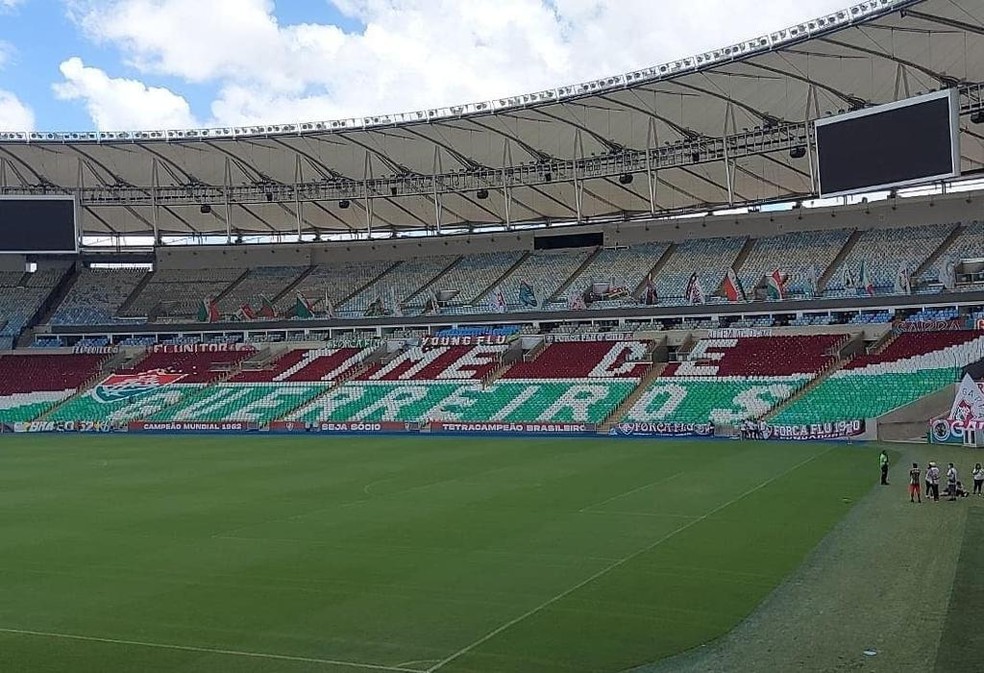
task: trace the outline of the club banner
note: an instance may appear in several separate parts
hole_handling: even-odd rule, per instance
[[[894,329],[899,332],[917,332],[940,331],[955,331],[965,329],[965,323],[958,320],[936,320],[934,321],[928,321],[900,322]]]
[[[395,433],[417,433],[420,429],[420,424],[415,422],[393,422],[389,421],[369,422],[330,422],[312,423],[300,421],[277,421],[269,424],[268,428],[270,432],[279,433],[313,433],[336,434],[372,434]]]
[[[602,333],[555,334],[546,334],[543,338],[546,343],[563,342],[616,342],[632,340],[633,336],[630,334],[618,332],[604,332]]]
[[[964,443],[965,430],[984,431],[984,383],[976,383],[969,374],[964,376],[958,387],[948,416],[933,420],[930,424],[930,441],[934,443]]]
[[[508,435],[592,435],[598,431],[594,424],[582,423],[519,423],[497,422],[463,422],[435,421],[430,424],[431,433],[499,434]]]
[[[5,431],[17,433],[105,433],[126,431],[126,426],[122,424],[117,424],[100,421],[32,421],[9,424]]]
[[[484,345],[488,344],[497,345],[501,345],[510,343],[516,339],[518,335],[513,334],[511,335],[483,335],[461,336],[431,336],[421,337],[419,341],[420,345],[425,346],[447,346],[470,345]]]
[[[714,435],[714,425],[710,423],[688,423],[666,422],[643,423],[639,422],[616,423],[608,432],[609,436],[625,437],[643,437],[658,438],[687,437],[710,437]]]
[[[866,422],[862,420],[851,420],[831,423],[826,423],[803,425],[766,425],[761,428],[761,438],[775,440],[814,441],[851,439],[863,436],[866,430]]]
[[[254,346],[250,344],[238,343],[219,343],[203,344],[200,343],[196,344],[171,345],[161,344],[156,344],[148,347],[146,352],[155,353],[196,353],[225,352],[252,351],[256,350]]]
[[[252,422],[236,422],[232,421],[224,422],[190,421],[186,422],[178,421],[157,422],[149,421],[134,421],[129,423],[127,427],[129,432],[185,433],[233,433],[254,432],[260,429],[259,424]]]

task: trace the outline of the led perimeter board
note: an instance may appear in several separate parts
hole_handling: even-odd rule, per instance
[[[76,201],[74,196],[0,196],[0,254],[74,254],[78,252],[78,239]]]
[[[956,89],[949,89],[815,121],[820,195],[824,197],[916,184],[957,177],[960,171],[958,98]]]

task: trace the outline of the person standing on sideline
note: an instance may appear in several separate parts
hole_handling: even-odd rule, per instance
[[[879,457],[879,461],[881,474],[881,485],[889,485],[888,479],[889,461],[886,451],[882,450]]]
[[[917,502],[921,503],[921,494],[920,471],[917,463],[913,462],[909,473],[910,477],[909,488],[910,502]]]
[[[939,484],[940,472],[934,461],[929,463],[929,468],[927,471],[927,477],[930,483],[930,491],[935,503],[939,501]]]
[[[976,495],[984,495],[982,492],[982,486],[984,486],[984,469],[980,463],[977,463],[973,471],[973,493]]]
[[[927,463],[925,478],[925,491],[924,495],[929,499],[931,495],[931,484],[930,471],[934,464],[933,462]]]
[[[947,481],[947,488],[948,498],[951,502],[956,500],[956,486],[958,478],[958,473],[953,463],[952,462],[948,464],[948,468],[946,473]]]

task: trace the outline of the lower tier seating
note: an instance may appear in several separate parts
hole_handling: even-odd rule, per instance
[[[536,421],[601,423],[632,390],[636,384],[632,381],[512,381],[495,384],[484,389],[478,384],[350,382],[307,405],[290,416],[290,420],[310,422],[354,420],[379,421],[420,421],[437,420],[529,422]]]
[[[22,393],[0,396],[0,423],[12,423],[25,422],[37,419],[52,407],[72,394],[71,390],[59,391]]]
[[[179,402],[152,415],[148,420],[157,421],[200,421],[204,422],[235,421],[265,423],[285,417],[289,412],[325,391],[328,384],[294,383],[242,384],[225,383],[202,388],[182,398]]]
[[[799,375],[784,377],[693,377],[679,376],[658,378],[652,383],[621,420],[632,422],[666,422],[732,424],[751,418],[758,418],[788,398],[809,381],[812,376]]]
[[[956,380],[959,370],[951,368],[868,375],[845,371],[836,372],[802,398],[778,414],[773,421],[778,424],[804,424],[844,420],[873,418],[915,401],[948,385]]]
[[[56,421],[99,421],[115,423],[147,419],[165,408],[178,403],[190,396],[202,388],[202,384],[168,384],[154,381],[152,376],[144,376],[144,380],[127,385],[114,384],[111,377],[83,394],[72,399],[52,411],[46,418]]]

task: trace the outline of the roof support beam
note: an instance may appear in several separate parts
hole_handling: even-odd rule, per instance
[[[370,195],[370,191],[369,186],[373,180],[373,172],[370,151],[366,147],[364,162],[364,166],[363,181],[366,186],[365,195],[365,206],[367,239],[371,239],[373,231],[373,200]]]

